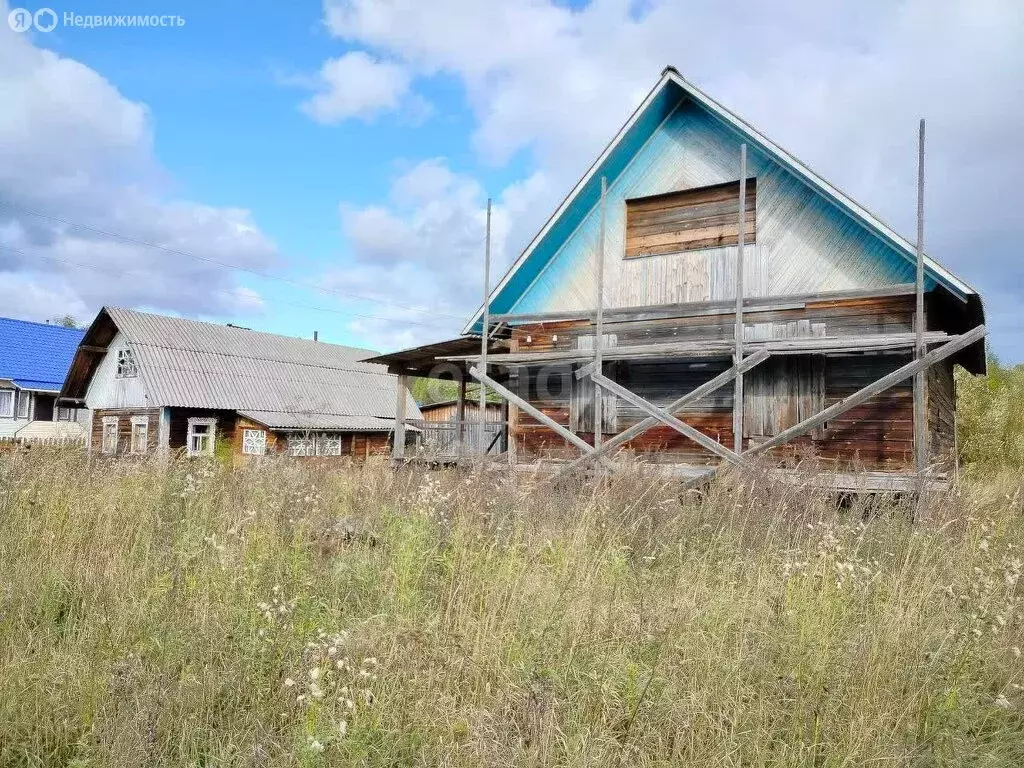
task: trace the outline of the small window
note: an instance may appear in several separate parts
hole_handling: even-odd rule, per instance
[[[76,409],[67,407],[57,407],[57,421],[72,421],[76,420]]]
[[[242,453],[249,455],[265,455],[266,451],[266,433],[264,430],[252,429],[244,429],[243,434]]]
[[[295,435],[288,436],[288,453],[292,456],[314,456],[316,452],[316,442],[314,438]]]
[[[2,389],[0,392],[0,417],[12,417],[14,413],[15,390]]]
[[[189,456],[200,456],[205,455],[212,456],[214,452],[216,418],[188,418],[187,447]]]
[[[17,418],[22,419],[27,419],[29,418],[32,393],[25,391],[19,391],[17,394]]]
[[[129,347],[118,351],[116,374],[116,378],[130,378],[137,377],[138,373],[138,367],[133,352]]]
[[[148,449],[148,434],[149,418],[146,416],[133,416],[131,420],[132,427],[131,432],[131,442],[130,449],[132,454],[145,454]]]
[[[626,233],[625,258],[631,258],[683,252],[738,244],[739,224],[739,180],[734,182],[635,199],[626,201]],[[756,243],[756,179],[747,179],[745,193],[745,244]]]
[[[117,452],[119,421],[118,416],[105,416],[102,420],[101,452],[104,454],[114,454]]]
[[[341,436],[338,434],[322,434],[317,437],[317,455],[322,456],[341,456]]]

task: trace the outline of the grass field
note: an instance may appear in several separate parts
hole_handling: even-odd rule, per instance
[[[91,463],[76,454],[37,451],[0,458],[0,766],[571,765],[587,766],[944,765],[1024,765],[1024,634],[1020,602],[1024,531],[1020,473],[986,477],[928,502],[916,525],[900,503],[838,509],[832,499],[750,478],[724,480],[706,495],[687,494],[637,474],[607,485],[563,487],[495,474],[400,471],[377,465],[330,473],[286,461],[238,471],[211,464]]]

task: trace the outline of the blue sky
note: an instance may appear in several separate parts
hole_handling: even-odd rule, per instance
[[[386,349],[455,334],[479,297],[484,200],[494,197],[496,272],[513,258],[669,63],[899,229],[912,234],[915,118],[929,118],[929,252],[985,294],[994,349],[1012,363],[1024,359],[1019,303],[1024,293],[1024,266],[1007,243],[1019,242],[1024,227],[1016,213],[1016,171],[1024,157],[1016,139],[1024,125],[1021,86],[1023,26],[1019,3],[988,0],[972,4],[924,0],[831,4],[789,0],[762,12],[739,3],[605,0],[575,5],[534,0],[435,0],[333,0],[306,2],[133,3],[100,0],[53,7],[60,15],[177,14],[186,24],[168,28],[72,28],[16,35],[0,24],[0,81],[14,106],[0,120],[0,246],[0,299],[8,314],[36,319],[69,311],[85,320],[102,303],[128,304],[299,335]],[[286,278],[304,286],[258,277],[140,244],[140,240]]]

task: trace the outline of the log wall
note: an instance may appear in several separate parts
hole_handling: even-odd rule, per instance
[[[910,361],[910,351],[894,353],[788,356],[773,358],[747,374],[745,388],[744,449],[839,401]],[[783,465],[794,465],[799,458],[813,455],[827,466],[843,469],[865,469],[907,472],[913,469],[913,383],[908,380],[792,442],[772,450],[769,455]],[[775,328],[775,338],[798,327],[816,335],[863,335],[911,332],[915,297],[906,295],[864,299],[811,302],[800,308],[745,312],[746,336],[751,339],[754,328]],[[605,363],[605,375],[662,408],[730,367],[732,361],[671,359]],[[732,314],[606,323],[606,330],[618,346],[673,340],[728,339],[735,333]],[[570,427],[574,424],[573,393],[580,391],[568,364],[520,368],[511,381],[515,391],[560,424]],[[627,449],[653,462],[704,465],[717,464],[719,459],[667,426],[657,426],[625,445]],[[588,320],[518,326],[513,332],[512,351],[591,348],[594,330]],[[510,434],[520,463],[542,458],[576,458],[580,452],[524,412],[510,416]],[[732,412],[733,387],[728,385],[674,414],[723,445],[733,444]],[[929,380],[933,454],[949,450],[952,443],[952,368],[935,369]],[[639,409],[619,400],[615,407],[615,432],[623,431],[646,417]],[[593,441],[592,432],[577,431],[588,443]]]

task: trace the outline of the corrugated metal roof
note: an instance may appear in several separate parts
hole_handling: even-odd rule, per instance
[[[364,416],[355,416],[324,414],[309,414],[274,411],[244,410],[238,412],[240,416],[262,424],[270,429],[289,430],[306,430],[371,431],[388,432],[394,428],[393,419]],[[408,430],[415,430],[415,427],[407,426]]]
[[[25,389],[49,391],[59,391],[78,346],[86,331],[78,329],[0,317],[0,378],[6,379]]]
[[[373,353],[367,350],[178,318],[156,315],[120,308],[105,309],[136,355],[148,396],[154,405],[289,414],[308,428],[310,420],[332,416],[354,419],[394,419],[398,380],[384,366],[358,362]],[[420,415],[411,396],[407,395],[406,414],[411,419]]]

